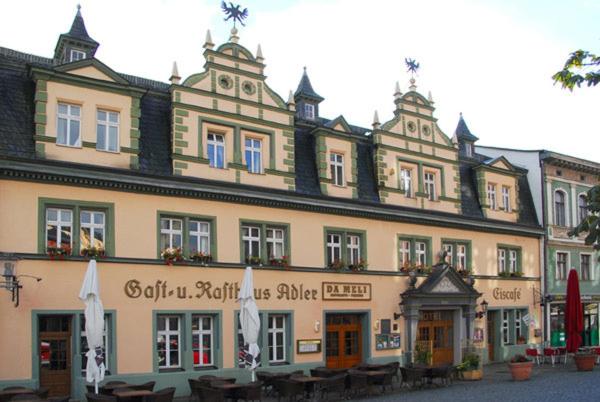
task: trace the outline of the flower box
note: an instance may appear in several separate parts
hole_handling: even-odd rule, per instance
[[[597,357],[597,355],[589,353],[576,353],[574,356],[574,360],[578,371],[592,371],[594,367]]]
[[[179,247],[175,248],[168,248],[162,251],[161,253],[161,257],[165,262],[168,265],[172,265],[175,263],[183,261],[184,259],[182,251],[183,250]]]
[[[508,364],[512,377],[514,381],[520,381],[529,380],[530,378],[533,365],[533,361],[522,355],[515,355]]]
[[[59,246],[48,246],[46,250],[48,256],[53,260],[56,258],[63,259],[66,257],[71,255],[72,251],[71,247],[68,245],[63,245]]]
[[[207,264],[211,262],[212,262],[212,255],[201,252],[199,252],[191,255],[190,254],[190,259],[194,262],[206,265]]]

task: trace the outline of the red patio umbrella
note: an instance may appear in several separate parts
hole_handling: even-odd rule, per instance
[[[566,342],[566,348],[569,353],[576,353],[582,342],[581,333],[583,330],[583,311],[580,296],[578,275],[576,269],[571,269],[568,276],[566,297],[565,320]]]

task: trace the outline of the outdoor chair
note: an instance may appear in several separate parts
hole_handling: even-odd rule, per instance
[[[41,402],[41,398],[37,395],[33,393],[28,393],[26,394],[19,394],[15,395],[10,398],[10,401],[20,401],[18,400],[25,401],[40,400]]]
[[[137,385],[132,385],[130,388],[134,390],[142,390],[153,391],[155,385],[155,381],[150,381],[145,383]]]
[[[402,377],[402,383],[410,388],[415,388],[418,382],[420,387],[424,386],[423,385],[423,378],[426,370],[420,368],[402,367],[400,369]]]
[[[298,398],[302,399],[304,395],[304,384],[296,382],[286,379],[279,379],[274,382],[274,387],[277,393],[278,402],[280,402],[282,397],[287,399],[289,402],[298,400]]]
[[[551,362],[552,366],[554,366],[555,357],[557,353],[557,349],[552,348],[548,347],[546,347],[543,349],[543,353],[544,363],[549,359]]]
[[[201,402],[224,402],[225,398],[222,390],[206,387],[200,387],[199,392],[199,397]]]
[[[290,377],[305,376],[304,371],[302,370],[298,370],[291,372]]]
[[[393,386],[392,382],[393,378],[393,374],[390,370],[386,370],[384,375],[380,376],[372,377],[371,381],[371,385],[377,385],[381,387],[381,393],[385,393],[387,387],[389,386],[390,390],[393,390]]]
[[[26,387],[18,386],[10,386],[2,389],[4,390],[2,391],[9,391],[14,390],[27,389]]]
[[[194,379],[188,379],[188,383],[190,388],[190,396],[191,400],[199,401],[200,399],[199,389],[204,385],[201,381]]]
[[[262,371],[257,371],[256,374],[257,380],[262,383],[262,388],[266,395],[268,395],[272,389],[273,387],[273,378],[270,372]]]
[[[341,399],[345,397],[346,391],[346,374],[342,373],[331,377],[329,377],[322,381],[320,383],[321,400],[325,400],[326,401],[331,399],[331,395],[335,393]]]
[[[348,392],[354,396],[367,392],[368,392],[368,377],[364,374],[357,370],[349,370],[348,375],[346,379]]]
[[[60,396],[50,397],[45,400],[48,402],[69,402],[70,400],[70,396],[66,395],[68,396]]]
[[[172,387],[168,387],[170,388],[165,388],[155,392],[154,395],[145,396],[143,399],[143,402],[172,402],[176,388]]]
[[[202,375],[204,376],[200,376],[197,381],[199,381],[200,384],[205,387],[210,387],[211,382],[217,379],[217,377],[213,375]]]
[[[535,361],[538,366],[540,365],[542,356],[538,350],[537,348],[527,348],[525,351],[526,356],[530,357]]]
[[[235,393],[235,400],[244,400],[245,402],[252,401],[262,401],[262,388],[263,384],[260,382],[254,382],[236,390]]]
[[[45,387],[40,387],[35,391],[37,395],[38,396],[42,399],[47,399],[49,394],[49,388]]]
[[[117,400],[116,396],[100,394],[90,393],[86,393],[86,398],[88,402],[117,402]]]
[[[401,382],[399,371],[400,363],[398,362],[391,362],[386,365],[385,366],[384,370],[389,370],[392,374],[393,378],[395,378],[397,382]]]

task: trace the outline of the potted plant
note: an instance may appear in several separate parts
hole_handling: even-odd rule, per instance
[[[262,259],[258,256],[248,256],[250,257],[246,257],[246,263],[252,265],[262,265]]]
[[[521,277],[523,276],[523,272],[518,271],[516,272],[511,272],[510,276],[513,277]]]
[[[483,375],[483,369],[480,363],[480,358],[478,354],[472,353],[467,353],[463,358],[462,363],[457,366],[457,370],[461,373],[461,378],[468,381],[481,380]]]
[[[180,262],[184,260],[183,253],[181,247],[176,247],[178,248],[168,248],[162,251],[161,253],[161,257],[165,262],[168,265],[172,265],[177,262]]]
[[[72,251],[70,245],[61,244],[60,246],[53,245],[49,244],[46,250],[47,251],[47,255],[53,260],[58,257],[58,258],[63,259],[67,256],[70,256]]]
[[[521,354],[516,354],[518,355],[513,356],[508,364],[512,377],[514,381],[522,381],[530,379],[532,369],[533,365],[533,361],[530,360],[525,356]]]
[[[105,253],[105,252],[104,248],[96,246],[88,246],[81,249],[80,254],[85,257],[94,258],[99,258],[104,257]]]
[[[524,344],[526,343],[526,339],[525,336],[521,335],[517,337],[517,344]]]
[[[342,270],[344,267],[344,265],[342,261],[338,259],[333,260],[335,261],[329,263],[328,266],[329,269],[332,269],[338,271]]]
[[[271,258],[269,260],[269,264],[273,266],[287,267],[288,265],[288,257],[286,256],[282,256],[281,258],[277,258],[273,256],[271,256]]]
[[[415,348],[414,355],[414,360],[415,364],[423,366],[428,366],[431,364],[432,352],[427,348],[419,344],[417,344]]]
[[[457,272],[462,276],[466,278],[467,277],[471,274],[471,270],[463,268],[462,269],[458,269]]]
[[[592,371],[598,355],[588,352],[576,352],[574,356],[575,363],[578,371]]]
[[[364,271],[368,266],[368,264],[366,260],[361,258],[357,264],[352,264],[348,266],[349,269],[355,272],[358,271]]]
[[[195,252],[190,255],[190,259],[195,262],[197,262],[205,265],[211,262],[212,262],[212,257],[209,253],[205,253],[200,251],[201,252]]]

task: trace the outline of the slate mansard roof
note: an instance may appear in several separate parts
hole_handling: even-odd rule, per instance
[[[381,211],[397,214],[425,214],[450,221],[460,215],[434,211],[424,211],[406,207],[383,204],[379,199],[373,159],[374,147],[370,135],[370,129],[349,125],[352,137],[357,139],[357,158],[358,200],[338,199],[321,194],[316,163],[314,129],[320,127],[327,128],[331,120],[319,117],[315,121],[295,120],[295,160],[296,192],[273,190],[232,183],[223,183],[208,179],[180,178],[176,179],[221,186],[231,191],[255,190],[281,198],[304,197],[320,202],[325,200],[339,202],[352,209],[376,208]],[[0,158],[22,158],[44,164],[61,164],[61,162],[49,161],[36,157],[34,137],[34,84],[29,75],[29,67],[55,68],[53,60],[0,47]],[[118,74],[132,86],[146,91],[141,99],[139,171],[122,171],[124,175],[147,175],[173,179],[171,152],[171,100],[169,84],[124,74]],[[477,185],[473,168],[489,159],[483,155],[476,154],[473,158],[460,158],[460,168],[462,216],[467,219],[492,222],[484,218],[479,201]],[[517,223],[512,225],[535,230],[539,228],[526,178],[524,174],[519,180],[519,195],[520,211]],[[310,87],[312,96],[317,95],[304,75],[300,87],[306,90]],[[507,222],[494,221],[506,227]]]

